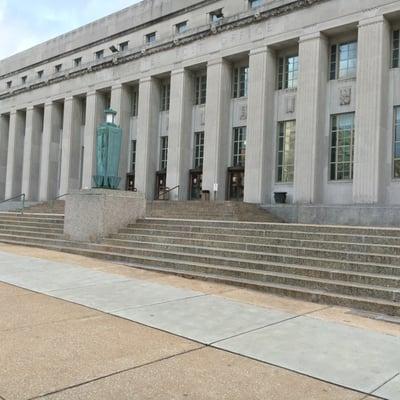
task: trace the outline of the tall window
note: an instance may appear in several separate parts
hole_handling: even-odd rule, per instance
[[[279,57],[278,74],[278,90],[285,89],[297,88],[298,80],[298,69],[299,65],[298,61],[298,57],[296,54],[295,56]]]
[[[194,149],[194,168],[200,168],[203,166],[204,150],[204,132],[196,132],[195,134]]]
[[[95,58],[96,60],[100,60],[100,59],[104,58],[104,50],[100,50],[96,52],[95,53]]]
[[[146,44],[152,44],[156,42],[156,32],[151,32],[153,33],[150,33],[145,36],[145,40]]]
[[[342,180],[353,180],[353,168],[354,146],[354,113],[346,113],[348,114],[333,115],[331,118],[331,137],[330,160],[330,179],[335,181]]]
[[[126,42],[120,43],[119,46],[119,51],[122,52],[127,51],[129,46],[129,42],[127,40]]]
[[[400,178],[400,107],[396,107],[395,110],[395,123],[394,142],[394,178]]]
[[[280,122],[278,128],[277,165],[277,182],[282,183],[292,183],[294,180],[294,170],[295,148],[295,142],[296,120],[291,120],[293,121]]]
[[[160,153],[160,170],[165,170],[167,169],[168,155],[168,136],[163,136],[162,138],[161,136]]]
[[[245,167],[246,141],[246,127],[240,127],[238,128],[234,128],[233,133],[233,167]]]
[[[168,111],[170,108],[170,83],[166,83],[166,82],[161,84],[161,111]]]
[[[135,173],[136,163],[136,140],[132,140],[131,143],[131,172]]]
[[[357,67],[357,42],[346,42],[348,43],[336,44],[331,46],[330,67],[330,80],[352,78],[356,77]]]
[[[244,66],[242,67],[238,67],[234,68],[234,85],[233,96],[234,98],[247,97],[248,95],[248,78],[249,68],[248,66]]]
[[[138,93],[137,88],[133,88],[131,94],[131,116],[136,117],[138,114]]]
[[[207,82],[207,77],[206,75],[202,75],[195,78],[195,103],[196,105],[205,104],[206,102]]]
[[[400,30],[396,30],[393,32],[392,51],[392,67],[394,68],[398,68],[400,65],[399,61],[400,45]]]

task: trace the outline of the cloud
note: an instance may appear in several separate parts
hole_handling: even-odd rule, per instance
[[[0,59],[2,59],[29,48],[35,45],[67,32],[102,17],[138,2],[140,0],[114,0],[111,2],[108,0],[86,0],[83,5],[81,0],[70,0],[67,2],[54,2],[54,0],[41,0],[37,1],[27,0],[10,1],[6,0],[0,0],[0,36],[2,39],[2,44],[0,47]]]

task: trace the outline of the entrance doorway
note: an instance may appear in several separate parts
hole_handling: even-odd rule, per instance
[[[228,169],[228,193],[227,197],[228,201],[243,201],[244,197],[244,167],[232,167]]]
[[[135,184],[135,174],[131,173],[128,173],[126,179],[126,190],[129,191],[136,191]]]
[[[162,195],[166,190],[166,171],[164,170],[160,171],[157,171],[156,174],[156,184],[155,199],[158,200],[164,200],[163,196]]]
[[[202,169],[194,169],[190,170],[190,183],[189,200],[199,200],[201,199],[202,191],[202,179],[203,173]]]

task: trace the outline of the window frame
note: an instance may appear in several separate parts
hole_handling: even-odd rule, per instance
[[[183,34],[187,32],[188,30],[188,20],[186,20],[179,23],[175,24],[175,34]],[[180,29],[183,28],[183,30]]]
[[[55,73],[58,73],[62,71],[62,65],[64,64],[58,64],[54,66]]]
[[[248,98],[249,76],[249,65],[237,65],[239,66],[234,66],[233,71],[233,86],[232,97],[237,99],[242,98]]]
[[[128,50],[129,48],[129,41],[125,41],[120,43],[119,44],[118,46],[119,52],[123,52]]]
[[[166,171],[168,166],[168,136],[161,136],[160,139],[160,160],[159,164],[160,168],[160,171]]]
[[[161,112],[165,112],[170,110],[170,81],[165,81],[161,83],[160,94],[160,110]]]
[[[82,57],[78,57],[74,59],[73,63],[75,68],[81,66],[82,62]]]
[[[99,50],[94,53],[95,55],[95,60],[98,61],[103,59],[104,57],[104,49],[100,50]]]
[[[355,137],[355,112],[347,112],[349,113],[332,114],[330,117],[329,150],[329,158],[328,156],[329,164],[329,171],[328,182],[352,182],[354,178],[354,159]],[[347,129],[340,129],[338,121],[336,121],[336,129],[334,132],[334,119],[341,118],[352,115],[352,123],[350,135],[350,144],[339,145],[339,132],[349,130]],[[338,161],[338,149],[340,148],[344,149],[345,147],[349,147],[350,161]],[[338,165],[342,165],[345,166],[345,164],[349,164],[349,172],[348,176],[345,176],[345,170],[343,167],[343,178],[339,178],[338,175],[339,170]],[[333,135],[336,133],[335,146],[333,146]],[[335,175],[334,179],[332,176],[333,174],[332,167],[335,166],[334,175]],[[332,157],[333,149],[335,149],[335,158]]]
[[[247,137],[247,126],[242,126],[238,127],[233,127],[232,134],[232,158],[231,156],[232,167],[235,168],[241,167],[245,168],[246,157]],[[244,153],[242,152],[244,149]]]
[[[7,81],[6,84],[6,88],[9,89],[13,86],[12,85],[13,81],[11,80],[9,81]]]
[[[393,135],[392,144],[393,148],[392,153],[392,169],[391,176],[392,174],[392,179],[398,181],[400,180],[400,167],[399,170],[399,174],[397,177],[395,172],[396,170],[396,163],[398,162],[400,166],[400,155],[396,159],[396,145],[398,144],[400,148],[400,105],[396,106],[394,106],[393,127]],[[396,135],[396,131],[398,127],[399,131],[399,138],[397,141]],[[397,114],[399,115],[399,119],[397,119]]]
[[[391,67],[394,68],[399,68],[400,66],[400,29],[395,27],[392,31],[391,53]]]
[[[203,167],[204,161],[204,148],[205,132],[203,131],[198,131],[194,133],[193,158],[193,165],[194,169],[199,169]]]
[[[135,174],[136,170],[136,159],[137,143],[137,139],[131,139],[130,163],[130,172],[134,174]]]
[[[206,104],[207,98],[207,76],[206,71],[204,74],[200,74],[196,76],[195,77],[195,94],[194,104],[197,105],[202,105]]]
[[[209,12],[209,17],[210,23],[214,23],[214,24],[218,23],[222,20],[224,19],[223,7],[222,9],[219,9]]]
[[[157,40],[157,32],[155,31],[156,32],[152,32],[145,35],[145,43],[146,45],[150,45],[154,44]]]
[[[337,80],[356,79],[357,75],[358,51],[358,43],[357,38],[353,40],[349,40],[343,41],[336,43],[332,43],[330,47],[329,66],[329,80]],[[355,45],[355,51],[356,55],[355,58],[346,58],[347,64],[347,74],[343,76],[340,76],[341,72],[341,62],[345,61],[341,59],[341,47],[346,46]],[[354,69],[349,67],[349,62],[355,60],[354,74],[349,74],[348,71]],[[349,49],[346,53],[350,53]]]
[[[139,95],[138,88],[134,87],[133,87],[131,91],[131,117],[137,117],[138,115],[138,105]]]
[[[258,8],[264,5],[264,0],[248,0],[249,8],[249,9],[253,10]]]
[[[287,120],[278,122],[276,152],[276,160],[275,165],[276,169],[275,180],[277,184],[284,184],[291,185],[294,183],[295,161],[296,126],[296,119],[292,120]],[[287,161],[288,155],[293,158],[291,162]],[[282,161],[280,161],[280,154],[282,154]],[[286,169],[286,175],[285,177],[284,169]],[[285,148],[287,144],[288,148]],[[288,132],[289,136],[287,137]]]
[[[44,70],[40,70],[38,71],[37,72],[37,76],[40,80],[42,78],[44,74]]]
[[[277,86],[278,90],[293,89],[298,89],[299,67],[299,58],[298,54],[292,53],[284,56],[278,57],[278,69],[277,67],[278,74],[278,78],[277,76],[278,81]],[[291,65],[288,61],[294,59],[293,65],[294,65],[293,71],[289,71],[289,65]],[[290,74],[292,77],[289,79]],[[288,83],[292,82],[291,85]]]

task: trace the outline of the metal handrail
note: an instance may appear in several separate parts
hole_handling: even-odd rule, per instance
[[[59,199],[69,195],[69,193],[65,193],[65,194],[60,195],[54,198],[49,201],[50,205],[50,207],[53,207],[54,206],[54,202]]]
[[[24,214],[25,202],[26,195],[23,193],[21,194],[20,194],[11,198],[0,201],[0,205],[1,204],[17,199],[21,199],[22,203],[21,214],[22,215]]]
[[[160,200],[160,198],[176,189],[179,189],[180,187],[180,185],[178,185],[170,189],[168,189],[161,193],[159,193],[157,199]]]

